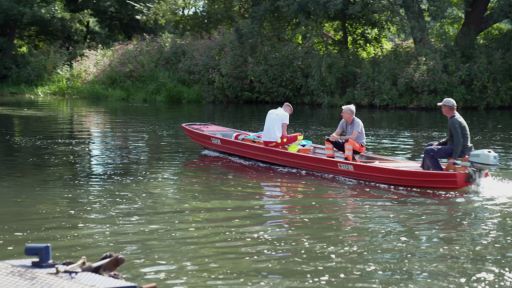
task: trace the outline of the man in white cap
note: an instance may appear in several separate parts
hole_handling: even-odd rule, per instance
[[[353,153],[362,153],[366,150],[365,145],[365,132],[363,122],[355,116],[356,110],[355,105],[351,104],[349,105],[342,106],[342,110],[341,115],[343,119],[339,123],[337,128],[325,141],[326,157],[334,158],[335,156],[333,147],[344,153],[345,159],[349,161],[353,161]]]
[[[424,170],[443,171],[443,168],[438,160],[440,159],[448,158],[448,165],[453,165],[456,159],[469,155],[472,149],[472,145],[470,143],[470,134],[468,126],[466,122],[463,118],[457,111],[457,105],[454,99],[450,98],[446,98],[441,102],[436,104],[441,107],[442,112],[448,119],[448,136],[444,140],[429,143],[424,150],[423,160],[421,166]]]

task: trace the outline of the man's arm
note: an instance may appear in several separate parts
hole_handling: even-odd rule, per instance
[[[341,136],[340,138],[342,131],[340,129],[336,129],[336,131],[332,133],[329,137],[329,140],[334,141],[340,140]]]
[[[329,140],[333,141],[337,141],[340,140],[340,136],[344,133],[345,126],[343,125],[344,121],[345,120],[341,120],[338,125],[336,130],[329,136]]]
[[[358,131],[354,130],[354,132],[350,135],[346,136],[342,136],[338,138],[341,140],[346,140],[350,139],[355,140],[358,133]]]
[[[282,136],[286,137],[288,135],[287,130],[287,128],[288,124],[284,123],[282,123]]]
[[[444,139],[439,141],[433,146],[446,146],[448,142],[448,138],[446,138]]]

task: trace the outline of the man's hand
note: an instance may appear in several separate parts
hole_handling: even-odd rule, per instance
[[[451,158],[448,158],[448,162],[445,168],[445,171],[456,171],[455,165],[454,162],[455,164],[455,159]]]
[[[341,137],[334,134],[332,134],[329,136],[329,140],[332,141],[338,141],[340,138]]]

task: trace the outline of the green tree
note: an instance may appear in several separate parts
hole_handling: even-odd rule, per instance
[[[155,0],[136,0],[132,1],[126,0],[107,0],[103,1],[87,0],[65,0],[65,6],[68,11],[75,14],[84,12],[88,12],[93,17],[84,22],[84,27],[87,34],[86,40],[92,31],[90,29],[92,21],[96,21],[100,27],[104,37],[100,39],[94,39],[101,43],[112,41],[116,41],[130,39],[135,35],[139,35],[148,32],[152,31],[151,27],[145,26],[141,20],[150,7],[155,3]]]
[[[228,28],[232,28],[247,12],[248,0],[209,0],[205,1],[201,0],[156,0],[151,4],[139,5],[140,10],[144,12],[141,18],[143,22],[157,31],[181,35],[188,33],[192,33],[198,35],[209,35],[213,33],[221,27]]]
[[[410,33],[417,51],[421,51],[430,48],[431,44],[428,31],[423,9],[422,9],[420,0],[402,0],[402,6],[405,12],[406,17],[410,28]]]
[[[496,24],[504,21],[512,19],[512,1],[508,0],[497,0],[493,1],[489,0],[464,0],[464,20],[456,37],[455,44],[461,52],[465,52],[473,50],[477,38],[480,34]]]
[[[43,46],[47,43],[63,43],[72,41],[71,28],[71,24],[67,21],[69,18],[62,4],[60,1],[41,0],[36,1],[24,0],[18,1],[0,0],[0,55],[2,60],[0,64],[0,79],[4,79],[8,76],[9,72],[16,64],[16,55],[22,53],[26,53],[32,48],[39,48]]]

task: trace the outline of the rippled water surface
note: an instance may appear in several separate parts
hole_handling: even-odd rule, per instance
[[[266,112],[272,106],[131,105],[107,103],[90,103],[74,100],[41,100],[0,98],[0,259],[22,258],[24,243],[52,242],[55,260],[75,260],[84,255],[93,261],[106,251],[120,252],[129,260],[121,269],[127,280],[139,283],[157,282],[160,287],[386,287],[390,286],[439,287],[509,287],[512,283],[512,118],[510,111],[461,111],[471,128],[474,144],[479,148],[491,148],[501,155],[502,167],[478,186],[461,192],[413,190],[359,182],[327,175],[268,165],[204,150],[186,138],[179,127],[182,122],[213,122],[221,125],[254,131],[261,130]],[[357,115],[365,122],[370,151],[405,159],[420,160],[424,143],[445,137],[447,120],[437,111],[360,110]],[[298,106],[291,118],[290,130],[304,132],[307,138],[317,142],[337,127],[338,110]]]

